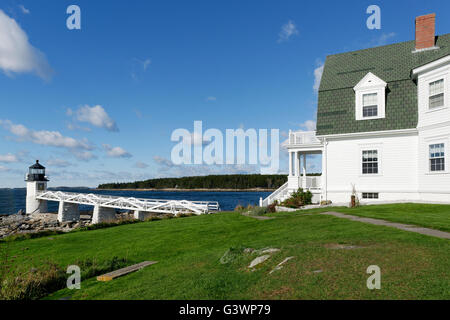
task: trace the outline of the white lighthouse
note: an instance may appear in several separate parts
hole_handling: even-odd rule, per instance
[[[47,213],[47,201],[43,200],[35,199],[38,192],[47,190],[47,182],[49,181],[45,175],[45,167],[40,164],[38,159],[35,164],[29,167],[29,171],[27,175],[25,180],[27,184],[26,207],[26,214],[37,213]]]

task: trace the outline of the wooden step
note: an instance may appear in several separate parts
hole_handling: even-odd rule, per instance
[[[145,261],[140,263],[116,270],[109,273],[98,276],[97,279],[99,281],[110,281],[121,276],[137,271],[147,266],[158,263],[156,262],[158,261]]]

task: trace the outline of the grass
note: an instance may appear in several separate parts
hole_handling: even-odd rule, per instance
[[[394,222],[404,223],[450,232],[450,205],[437,205],[423,204],[406,203],[402,204],[370,205],[361,206],[356,208],[340,207],[332,207],[308,210],[310,212],[318,212],[335,211],[357,216],[382,219]]]
[[[450,299],[450,276],[449,241],[381,226],[377,226],[326,216],[311,214],[319,210],[311,210],[292,213],[274,213],[275,219],[262,221],[236,213],[224,213],[185,218],[146,222],[84,232],[79,232],[7,243],[9,256],[14,257],[12,267],[27,270],[49,260],[63,268],[78,261],[109,261],[115,257],[126,258],[128,265],[148,260],[160,261],[158,263],[110,282],[97,282],[94,276],[82,281],[80,290],[63,289],[48,296],[47,300],[68,297],[74,299]],[[394,205],[390,207],[377,206],[382,214],[394,216],[398,206],[399,217],[417,225],[427,222],[415,213],[422,211],[431,216],[432,224],[444,229],[449,227],[445,214],[450,206],[435,209],[433,205],[416,205]],[[281,249],[252,273],[246,268],[256,255],[243,253],[242,248],[257,248],[274,247]],[[374,264],[380,266],[382,274],[382,290],[367,290],[367,267]],[[337,210],[357,215],[375,214],[374,207],[362,207],[357,209]],[[268,274],[278,263],[290,256],[296,257],[284,265],[283,269]],[[336,244],[357,245],[356,249],[334,249]],[[221,259],[226,252],[232,253],[229,259]]]

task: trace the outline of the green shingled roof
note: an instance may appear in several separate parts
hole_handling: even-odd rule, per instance
[[[413,128],[417,126],[418,107],[417,102],[417,88],[411,77],[411,70],[450,54],[450,33],[437,37],[436,45],[440,49],[419,52],[415,52],[415,41],[411,41],[328,56],[326,60],[319,91],[317,122],[317,134],[320,135]],[[360,121],[355,121],[355,98],[353,88],[369,71],[388,83],[386,95],[386,118]]]

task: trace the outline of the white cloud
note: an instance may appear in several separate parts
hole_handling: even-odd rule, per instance
[[[151,63],[151,60],[149,59],[145,59],[147,60],[142,61],[142,66],[144,71],[146,71],[148,67]]]
[[[131,73],[131,77],[135,80],[139,80],[141,74],[145,73],[151,64],[153,62],[149,58],[142,60],[135,58],[133,60]]]
[[[81,107],[75,111],[69,108],[66,113],[69,116],[73,116],[75,120],[82,122],[90,123],[92,125],[96,127],[103,128],[109,131],[115,132],[119,131],[116,122],[112,119],[110,117],[105,110],[101,105],[97,105],[92,107],[86,105]],[[72,125],[72,128],[77,128],[76,126]]]
[[[30,10],[24,7],[24,5],[19,5],[20,10],[21,8],[22,13],[26,14],[30,14]]]
[[[154,156],[153,159],[155,162],[164,167],[169,168],[174,166],[174,163],[171,161],[163,157],[159,156]]]
[[[192,164],[190,165],[176,165],[170,160],[160,156],[154,156],[153,158],[155,162],[159,165],[158,177],[166,177],[171,176],[171,177],[194,176],[200,176],[218,174],[239,174],[260,173],[260,168],[256,165],[239,164],[233,165],[205,165],[207,164],[199,165]]]
[[[312,120],[306,120],[306,121],[300,124],[299,125],[299,126],[307,131],[312,131],[316,130],[316,121]]]
[[[210,96],[206,98],[206,101],[215,101],[218,99],[214,96]]]
[[[72,150],[71,152],[78,160],[85,161],[89,161],[95,159],[97,159],[97,155],[96,157],[92,152],[88,151]]]
[[[103,148],[104,148],[106,152],[109,157],[118,158],[128,158],[132,157],[132,155],[120,147],[113,147],[108,144],[103,144]]]
[[[0,155],[0,162],[7,163],[14,163],[19,161],[19,159],[16,155],[9,153],[8,154],[2,155]]]
[[[0,165],[0,172],[4,172],[9,171],[9,169],[5,167]]]
[[[396,35],[395,31],[390,33],[384,33],[379,36],[371,41],[370,46],[381,46],[386,45],[389,41],[391,39],[395,37]]]
[[[68,161],[61,159],[55,158],[57,159],[51,159],[47,161],[47,165],[53,167],[57,167],[62,168],[71,166],[72,164]]]
[[[281,30],[279,34],[278,42],[282,42],[287,41],[293,36],[298,35],[299,33],[295,24],[293,21],[289,20],[286,24],[283,25]]]
[[[143,162],[139,161],[137,163],[136,161],[135,167],[141,169],[145,169],[145,168],[149,167],[149,165]]]
[[[317,93],[319,89],[321,80],[323,73],[324,67],[324,63],[320,61],[318,61],[318,65],[314,71],[314,80],[313,91]]]
[[[0,9],[0,68],[8,75],[15,73],[22,73],[31,72],[46,80],[49,80],[53,71],[47,61],[43,53],[29,43],[27,34],[23,31],[16,21],[8,16]]]
[[[70,137],[64,136],[58,131],[51,131],[43,130],[39,131],[31,130],[20,124],[15,124],[8,120],[0,120],[0,125],[14,135],[21,141],[29,141],[33,143],[41,145],[65,148],[71,150],[75,149],[90,150],[94,148],[86,139],[78,140]]]

